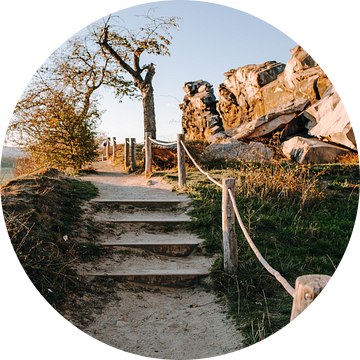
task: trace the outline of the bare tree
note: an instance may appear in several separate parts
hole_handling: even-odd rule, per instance
[[[154,91],[152,81],[155,74],[155,63],[140,65],[140,57],[144,52],[149,54],[165,56],[170,54],[169,47],[172,37],[170,34],[170,29],[178,27],[177,21],[181,18],[177,17],[156,17],[154,9],[150,9],[148,13],[143,16],[148,23],[143,27],[141,27],[136,31],[130,30],[123,26],[113,31],[114,26],[109,24],[114,18],[110,15],[104,26],[96,33],[98,43],[104,51],[104,53],[108,54],[116,61],[118,65],[132,76],[135,86],[140,90],[142,97],[144,120],[144,132],[151,132],[153,138],[156,138],[156,127],[154,97]]]

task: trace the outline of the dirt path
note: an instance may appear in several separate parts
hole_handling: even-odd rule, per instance
[[[209,284],[209,279],[205,278],[190,287],[180,288],[173,288],[151,285],[145,285],[126,282],[114,282],[111,300],[102,304],[100,299],[91,315],[92,322],[81,329],[87,334],[111,346],[134,354],[161,359],[197,359],[226,354],[241,349],[242,335],[235,330],[234,324],[226,316],[226,305],[223,299],[217,299]],[[188,201],[187,195],[174,193],[171,186],[158,178],[152,178],[150,183],[143,177],[120,172],[107,162],[96,163],[98,174],[83,176],[84,180],[92,181],[100,190],[100,199],[181,199],[185,205]],[[117,251],[101,258],[99,262],[84,264],[82,269],[93,270],[110,267],[115,263],[124,267],[128,263],[140,265],[144,263],[144,258],[159,262],[163,260],[161,255],[145,253],[141,249]],[[108,233],[102,234],[99,241],[113,243],[117,239],[116,234],[120,231],[125,239],[134,236],[149,240],[157,236],[167,237],[172,236],[175,240],[186,236],[189,243],[196,241],[192,234],[186,234],[181,228],[176,228],[169,234],[157,234],[157,229],[147,230],[139,226],[124,225],[120,228],[110,229]],[[101,210],[93,214],[94,219],[101,220],[105,213]],[[190,260],[199,262],[195,255],[189,255]],[[172,258],[171,262],[184,261],[183,258]],[[137,217],[143,211],[134,209],[135,213]],[[163,213],[154,211],[161,217]],[[77,320],[71,320],[76,325]]]

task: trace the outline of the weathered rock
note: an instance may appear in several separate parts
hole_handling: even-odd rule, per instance
[[[225,129],[229,129],[235,125],[239,125],[249,120],[249,114],[261,98],[260,88],[277,79],[278,75],[284,71],[285,64],[269,61],[259,65],[249,65],[228,71],[223,75],[227,77],[217,90],[219,98],[218,106],[218,110],[221,115]]]
[[[253,138],[257,137],[268,136],[277,131],[281,130],[289,123],[310,104],[310,101],[306,99],[298,99],[289,101],[277,107],[272,111],[254,120],[231,129],[225,132],[229,136],[233,137],[237,140],[242,140],[246,138]]]
[[[193,82],[187,82],[183,88],[187,95],[185,95],[183,102],[179,107],[183,111],[182,122],[183,132],[187,139],[193,139],[200,140],[205,139],[223,130],[222,120],[216,109],[216,100],[213,91],[212,85],[205,81],[200,80]]]
[[[207,147],[202,155],[204,159],[235,161],[243,160],[244,161],[254,161],[258,162],[263,161],[269,161],[273,155],[273,151],[265,145],[261,143],[257,142],[251,142],[248,144],[241,142],[237,142],[235,143],[217,144],[213,144]]]
[[[226,133],[222,131],[223,132],[219,132],[214,135],[211,136],[207,139],[210,144],[215,143],[220,143],[225,140],[229,138],[229,137]]]
[[[309,129],[308,134],[321,139],[326,139],[334,143],[340,144],[354,150],[357,149],[354,133],[348,115],[340,98],[336,90],[333,86],[330,86],[321,100],[312,106],[303,113],[308,122],[305,126]]]
[[[309,100],[312,104],[321,99],[326,89],[331,83],[318,64],[299,45],[290,51],[292,56],[286,65],[273,62],[269,62],[259,65],[248,65],[228,72],[224,74],[227,77],[221,85],[217,88],[219,98],[218,107],[219,114],[221,115],[225,130],[258,118],[284,103],[291,100],[304,98]]]
[[[282,143],[282,150],[285,156],[301,164],[315,164],[332,163],[339,156],[343,156],[349,153],[351,151],[341,147],[316,139],[312,138],[308,138],[297,136]]]
[[[304,70],[318,66],[318,65],[310,55],[300,46],[296,46],[296,47],[290,50],[292,56],[286,65],[284,72],[284,82],[288,89],[295,89],[296,85],[299,81],[296,74],[297,73]]]

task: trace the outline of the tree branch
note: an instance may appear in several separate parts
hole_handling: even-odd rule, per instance
[[[137,72],[123,60],[121,56],[109,45],[108,40],[108,26],[107,26],[102,29],[102,33],[99,42],[100,46],[104,48],[108,51],[124,70],[125,70],[134,78],[135,82],[139,83],[143,82],[141,75]]]

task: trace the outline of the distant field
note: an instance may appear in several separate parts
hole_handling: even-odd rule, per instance
[[[1,185],[12,179],[14,177],[13,174],[13,160],[8,158],[6,158],[0,161],[0,185]]]

